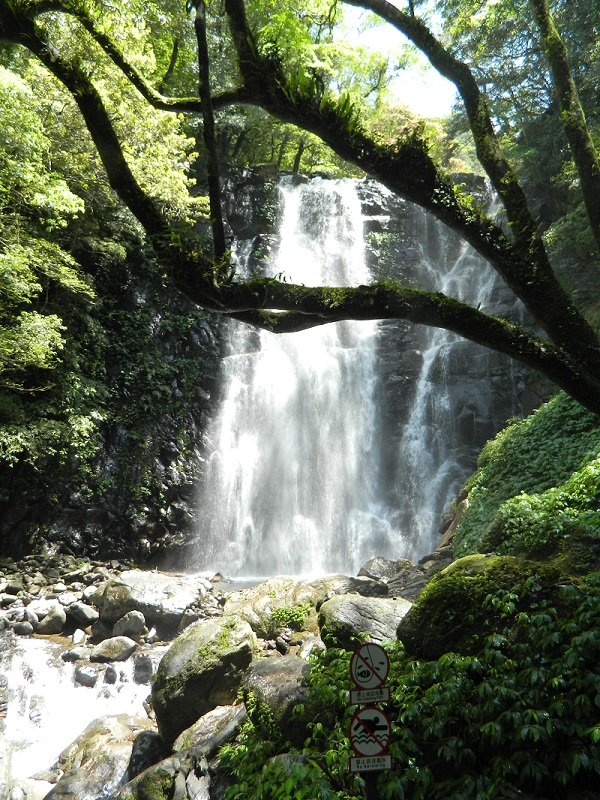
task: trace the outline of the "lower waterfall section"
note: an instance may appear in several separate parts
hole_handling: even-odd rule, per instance
[[[200,521],[195,568],[221,572],[229,576],[312,575],[327,572],[355,574],[363,562],[376,555],[417,560],[436,546],[441,515],[475,465],[479,448],[518,410],[517,375],[508,361],[442,330],[396,322],[340,322],[293,334],[273,335],[230,320],[224,323],[224,353],[221,366],[220,399],[207,437],[210,444],[198,505]],[[425,212],[390,195],[386,190],[366,181],[314,179],[303,183],[280,183],[277,241],[268,259],[268,275],[304,285],[359,285],[390,276],[482,306],[506,313],[515,300],[496,284],[495,272],[467,246]],[[370,244],[369,231],[393,230],[401,248],[386,271]],[[238,272],[249,274],[249,257],[257,243],[249,237],[238,242]]]

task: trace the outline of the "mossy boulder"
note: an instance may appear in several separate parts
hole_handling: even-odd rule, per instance
[[[560,583],[568,579],[556,565],[523,560],[513,556],[497,556],[485,554],[476,554],[459,559],[434,576],[410,611],[399,624],[397,634],[409,654],[415,657],[433,660],[450,651],[466,654],[476,652],[483,636],[490,632],[495,621],[493,609],[484,605],[487,596],[502,590],[519,594],[524,608],[556,594]]]
[[[309,692],[304,680],[309,670],[308,664],[302,659],[294,655],[286,655],[280,658],[269,657],[255,660],[243,678],[242,689],[246,703],[251,709],[255,702],[266,708],[271,722],[281,730],[283,734],[294,746],[302,747],[307,734],[307,718],[303,715],[293,713],[296,706],[305,706],[308,701]]]
[[[256,645],[256,638],[248,623],[235,617],[223,617],[203,620],[193,625],[177,638],[161,660],[152,692],[152,699],[159,731],[165,740],[172,744],[180,733],[191,726],[202,716],[219,705],[229,705],[234,701],[244,672],[251,662]]]

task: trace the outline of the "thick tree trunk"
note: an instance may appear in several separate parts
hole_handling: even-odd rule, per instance
[[[572,75],[566,48],[555,25],[547,0],[530,0],[541,35],[560,109],[562,122],[579,175],[582,194],[590,224],[598,248],[600,251],[600,161],[586,123],[585,116]]]
[[[222,212],[222,204],[218,158],[215,133],[215,125],[211,99],[209,57],[206,30],[205,4],[203,0],[199,1],[196,10],[195,26],[198,49],[199,92],[202,105],[203,129],[203,140],[206,148],[207,166],[207,174],[214,256],[216,262],[221,262],[224,258],[227,249],[226,245]]]

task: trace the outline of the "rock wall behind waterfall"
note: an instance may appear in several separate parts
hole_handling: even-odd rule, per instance
[[[385,466],[382,470],[390,505],[395,508],[394,523],[409,539],[406,556],[415,559],[435,548],[441,516],[473,469],[483,444],[500,430],[508,418],[522,414],[522,396],[526,389],[526,370],[506,357],[443,331],[393,320],[379,322],[380,401],[386,436]],[[421,209],[397,198],[368,180],[362,188],[368,263],[375,278],[395,278],[409,286],[441,291],[497,315],[515,319],[521,315],[519,303],[488,265],[461,241],[459,237]],[[476,187],[484,200],[485,186]]]

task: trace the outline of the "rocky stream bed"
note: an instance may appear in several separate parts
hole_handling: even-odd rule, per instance
[[[331,575],[310,581],[278,576],[246,588],[222,578],[141,570],[120,562],[105,563],[65,556],[29,556],[20,561],[0,560],[0,800],[132,799],[216,800],[225,796],[224,779],[214,768],[219,746],[234,738],[246,714],[243,699],[250,695],[267,705],[290,741],[302,741],[306,725],[291,714],[294,707],[307,698],[302,678],[310,651],[332,645],[354,649],[360,635],[377,642],[395,638],[401,622],[430,578],[453,562],[452,550],[444,545],[417,563],[374,558],[363,566],[356,577]],[[43,671],[69,666],[68,681],[79,693],[71,696],[61,713],[71,715],[89,693],[118,699],[109,714],[102,711],[51,763],[31,763],[26,775],[11,773],[11,714],[17,712],[19,682],[35,683],[43,677],[25,664],[21,675],[9,666],[25,643],[48,641],[51,654],[42,666]],[[131,688],[138,700],[136,713],[131,713]],[[43,734],[53,740],[52,729]],[[121,689],[123,708],[118,708]]]

